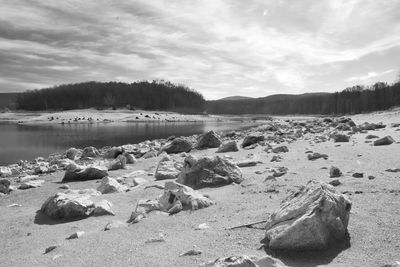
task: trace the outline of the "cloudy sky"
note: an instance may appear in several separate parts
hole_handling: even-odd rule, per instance
[[[48,0],[44,1],[24,0],[0,0],[0,92],[12,92],[47,87],[57,84],[87,81],[124,81],[163,79],[185,84],[201,92],[208,99],[215,99],[231,95],[242,95],[259,97],[277,93],[329,92],[340,90],[355,84],[369,84],[379,81],[393,82],[400,74],[400,0],[394,0],[234,0],[142,0],[120,1],[103,0],[89,1]]]

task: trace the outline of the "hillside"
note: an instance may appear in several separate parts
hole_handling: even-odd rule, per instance
[[[346,89],[340,92],[330,93],[308,93],[296,95],[284,94],[271,95],[266,97],[245,99],[239,99],[234,101],[223,99],[222,100],[208,101],[206,105],[206,111],[211,114],[267,114],[276,115],[299,114],[353,114],[387,109],[400,104],[400,82],[395,83],[390,85],[386,83],[380,82],[368,87],[360,86],[354,86]]]
[[[17,108],[25,110],[69,110],[74,109],[97,108],[99,109],[110,108],[116,109],[122,107],[131,109],[160,110],[191,112],[199,112],[203,111],[205,101],[202,95],[196,91],[182,85],[176,85],[169,82],[159,81],[140,81],[129,84],[118,82],[89,82],[73,84],[67,84],[39,90],[29,91],[21,94],[17,99]]]
[[[0,109],[9,108],[13,108],[15,107],[15,103],[18,95],[20,94],[18,93],[0,93]]]

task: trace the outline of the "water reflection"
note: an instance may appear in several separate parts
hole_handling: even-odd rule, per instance
[[[235,122],[179,122],[173,123],[169,122],[133,123],[82,124],[48,125],[36,125],[32,126],[11,124],[0,124],[0,166],[16,162],[21,159],[26,159],[31,160],[39,156],[47,157],[51,153],[64,151],[70,147],[79,147],[94,146],[99,148],[110,144],[110,146],[137,143],[142,141],[168,137],[172,135],[179,136],[186,136],[194,134],[201,133],[211,130],[218,131],[225,131],[235,129],[241,129],[256,125],[252,122],[245,123],[237,121]]]

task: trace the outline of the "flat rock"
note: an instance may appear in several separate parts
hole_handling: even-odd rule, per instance
[[[121,184],[115,179],[107,176],[107,177],[102,178],[100,186],[96,189],[103,194],[114,193],[118,193],[127,191],[128,189],[126,186]]]
[[[182,168],[182,164],[181,163],[179,164],[170,159],[164,160],[166,159],[162,159],[159,163],[156,170],[155,174],[155,178],[156,180],[175,179],[177,178]]]
[[[373,143],[374,146],[378,146],[389,145],[395,142],[395,140],[390,136],[385,136],[385,137],[375,140]]]
[[[17,188],[23,190],[27,189],[41,187],[42,185],[45,181],[43,180],[29,180],[31,181],[24,182]]]
[[[261,258],[255,257],[251,257],[244,255],[240,256],[232,256],[223,258],[219,258],[217,259],[204,264],[200,265],[200,267],[285,267],[287,266],[280,261],[280,260],[273,258],[269,256],[265,256]]]
[[[62,182],[81,181],[98,179],[102,179],[104,177],[108,176],[108,170],[106,167],[102,166],[87,166],[87,167],[74,164],[69,164],[71,165],[68,165],[65,173]]]
[[[225,143],[220,146],[216,152],[217,153],[235,152],[239,151],[239,149],[236,141],[230,141],[226,143]]]

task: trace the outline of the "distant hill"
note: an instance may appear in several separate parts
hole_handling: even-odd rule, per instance
[[[17,96],[20,94],[18,93],[0,93],[0,109],[9,108],[13,109],[15,108]]]
[[[246,98],[230,97],[212,101],[207,101],[206,106],[206,112],[210,114],[267,114],[274,115],[297,114],[342,114],[368,112],[379,110],[384,110],[400,104],[400,81],[390,85],[381,81],[371,86],[355,86],[347,88],[341,92],[329,93],[308,93],[296,95],[288,94],[278,94],[265,97],[255,98]]]
[[[231,97],[227,97],[219,99],[219,100],[226,101],[232,101],[241,100],[248,99],[252,99],[252,97],[240,96],[229,96]]]

